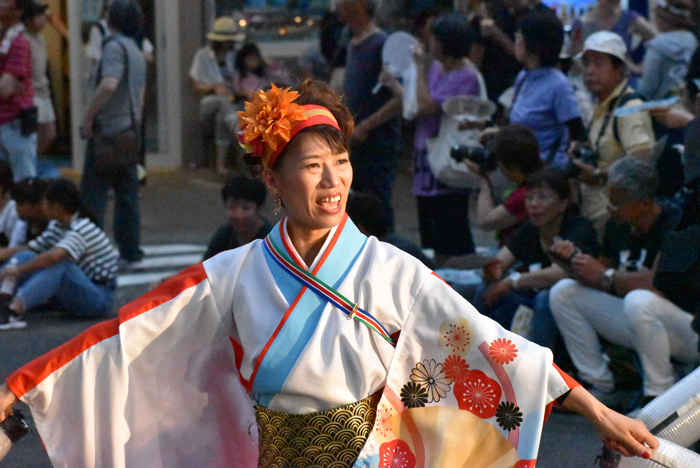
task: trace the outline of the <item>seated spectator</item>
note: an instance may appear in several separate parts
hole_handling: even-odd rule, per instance
[[[290,79],[284,67],[280,63],[268,64],[263,58],[257,45],[249,43],[242,46],[235,56],[235,68],[233,88],[236,98],[245,101],[252,101],[254,92],[261,89],[268,89],[272,81],[279,87],[291,86]]]
[[[200,100],[200,119],[204,129],[214,129],[214,134],[216,150],[216,167],[219,173],[227,174],[226,159],[231,142],[231,133],[238,119],[236,113],[237,109],[233,102],[234,55],[235,41],[242,41],[246,36],[238,30],[238,26],[231,17],[223,17],[216,20],[213,30],[207,35],[209,43],[198,51],[194,57],[189,74],[195,90]]]
[[[598,255],[598,245],[594,230],[588,221],[574,213],[571,203],[570,183],[562,174],[547,170],[529,176],[525,185],[526,191],[525,204],[529,219],[515,232],[496,256],[497,262],[484,268],[484,285],[478,289],[473,304],[482,314],[490,317],[509,330],[515,314],[521,304],[534,310],[529,340],[554,349],[558,334],[549,310],[548,289],[562,279],[568,276],[567,270],[553,262],[548,250],[558,239],[567,239],[579,246],[582,250],[592,255]],[[516,264],[520,264],[522,272],[516,270],[508,276],[503,274]]]
[[[511,182],[517,184],[515,190],[510,193],[501,204],[496,204],[492,193],[493,189],[490,175],[483,172],[475,162],[464,160],[471,171],[480,175],[480,190],[477,203],[477,223],[482,230],[497,230],[500,243],[506,243],[510,237],[527,217],[525,200],[527,191],[525,183],[530,175],[542,169],[542,162],[539,156],[539,150],[535,134],[530,128],[515,124],[501,128],[489,143],[491,153],[504,177]]]
[[[661,99],[679,93],[692,55],[698,45],[697,39],[691,30],[695,27],[695,14],[692,0],[669,0],[664,2],[660,2],[655,6],[656,22],[660,34],[647,43],[647,48],[643,61],[643,71],[636,90],[647,100]]]
[[[420,260],[426,266],[431,269],[435,269],[435,263],[423,253],[419,246],[408,240],[388,232],[386,219],[381,208],[381,202],[379,198],[371,194],[359,192],[353,192],[349,198],[346,207],[346,212],[361,232],[367,236],[374,236],[380,241],[389,243]]]
[[[14,185],[11,192],[12,198],[16,204],[16,209],[19,219],[11,235],[9,247],[15,247],[24,245],[37,237],[47,228],[49,221],[44,205],[43,200],[47,185],[45,180],[37,178],[28,178],[18,182]],[[0,251],[0,256],[2,256],[2,251]]]
[[[584,45],[582,58],[585,69],[584,82],[587,88],[596,99],[596,107],[588,132],[588,140],[586,145],[577,145],[570,153],[581,184],[581,214],[592,222],[601,239],[609,214],[602,195],[604,191],[608,167],[615,161],[629,153],[644,160],[650,157],[655,138],[651,120],[648,112],[640,112],[622,117],[616,117],[612,114],[616,108],[639,105],[643,102],[628,84],[628,75],[625,63],[627,59],[627,48],[622,38],[615,33],[603,31],[589,36]]]
[[[518,74],[515,84],[513,101],[509,117],[510,122],[524,125],[534,130],[539,144],[540,156],[550,167],[561,168],[568,164],[567,149],[570,141],[577,141],[585,138],[585,129],[581,118],[573,88],[564,74],[555,68],[558,63],[564,36],[562,23],[552,13],[532,12],[520,20],[515,43],[515,56],[525,68]]]
[[[4,161],[0,161],[0,247],[8,247],[14,230],[19,218],[16,209],[16,203],[11,197],[11,193],[13,186],[13,174],[10,165]]]
[[[226,206],[228,222],[220,227],[213,236],[204,255],[203,261],[221,252],[239,247],[257,239],[263,239],[273,227],[261,214],[262,208],[265,202],[266,192],[265,186],[260,180],[240,175],[232,178],[222,189],[221,195],[223,201]]]
[[[690,328],[692,316],[662,297],[656,294],[652,283],[660,247],[665,233],[674,228],[677,218],[673,210],[661,205],[655,197],[658,181],[653,167],[629,156],[616,161],[610,168],[606,189],[607,204],[613,218],[607,222],[600,260],[587,253],[575,253],[573,243],[561,242],[553,247],[560,257],[573,256],[571,260],[572,279],[566,279],[556,284],[550,291],[550,306],[571,358],[578,371],[579,378],[592,388],[592,393],[609,402],[614,401],[615,382],[599,339],[599,335],[611,343],[637,350],[643,370],[644,403],[670,388],[675,383],[675,373],[670,361],[672,357],[688,363],[695,363],[698,359],[698,337]]]
[[[64,179],[57,179],[50,184],[45,193],[44,202],[48,216],[51,220],[47,228],[41,235],[24,246],[5,249],[2,261],[12,257],[17,263],[9,262],[0,272],[0,279],[17,278],[18,287],[9,302],[5,301],[0,302],[0,330],[26,327],[25,315],[27,310],[51,301],[62,310],[75,317],[86,319],[105,317],[111,313],[116,286],[116,275],[118,260],[118,253],[104,232],[95,225],[81,208],[80,192],[73,183]]]

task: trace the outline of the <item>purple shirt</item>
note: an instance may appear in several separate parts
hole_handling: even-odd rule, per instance
[[[442,112],[419,116],[417,120],[414,144],[415,151],[413,191],[417,196],[432,196],[449,192],[453,190],[443,186],[439,188],[438,180],[431,172],[427,157],[426,142],[428,138],[434,137],[438,134]],[[440,105],[450,97],[458,95],[469,95],[480,96],[479,83],[476,72],[472,68],[466,67],[444,73],[441,63],[435,60],[428,73],[428,85],[431,97]]]

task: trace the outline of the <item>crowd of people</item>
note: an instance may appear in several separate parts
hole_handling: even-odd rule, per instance
[[[614,345],[634,351],[633,360],[642,382],[638,399],[617,409],[644,406],[700,363],[699,340],[691,322],[700,309],[699,258],[682,260],[678,238],[700,224],[700,120],[696,116],[700,80],[699,7],[691,0],[657,2],[653,23],[637,12],[623,10],[615,0],[599,0],[595,8],[565,26],[553,10],[538,1],[492,0],[468,12],[424,11],[416,19],[416,44],[411,51],[416,71],[414,87],[384,67],[381,52],[390,35],[376,23],[374,0],[339,0],[336,11],[325,18],[317,69],[330,84],[306,80],[299,95],[285,87],[299,88],[290,74],[268,62],[231,17],[217,19],[205,45],[194,57],[189,76],[199,99],[203,129],[213,129],[216,171],[230,175],[229,153],[234,150],[254,167],[230,179],[221,190],[228,220],[215,234],[205,255],[207,275],[215,304],[182,306],[203,318],[210,309],[235,311],[231,340],[243,386],[251,393],[258,369],[265,376],[256,389],[263,406],[282,411],[316,412],[356,403],[379,389],[368,375],[388,374],[358,360],[358,388],[338,378],[338,397],[326,395],[327,388],[310,389],[298,368],[292,370],[289,351],[307,372],[331,375],[332,368],[313,369],[315,362],[300,349],[274,350],[276,363],[263,360],[278,331],[273,317],[263,326],[256,314],[277,312],[292,311],[304,293],[287,284],[285,263],[300,265],[312,282],[337,241],[364,259],[367,277],[336,258],[344,274],[355,274],[377,309],[392,327],[395,305],[369,293],[378,285],[440,317],[440,301],[454,308],[463,304],[427,271],[476,252],[471,226],[494,232],[499,251],[483,268],[483,282],[468,299],[481,315],[470,318],[485,335],[511,330],[554,352],[555,362],[574,374],[597,400],[613,405],[620,390],[607,349]],[[90,141],[81,193],[64,179],[44,185],[29,177],[13,185],[10,168],[0,166],[0,226],[9,244],[0,251],[0,279],[18,278],[16,285],[0,290],[0,329],[25,326],[24,311],[51,299],[80,317],[106,316],[113,297],[118,257],[131,262],[140,259],[136,168],[145,81],[143,55],[137,43],[139,9],[132,0],[114,0],[108,7],[107,26],[114,34],[104,41],[83,133]],[[460,159],[469,188],[454,186],[436,174],[430,157],[450,115],[445,104],[462,97],[498,105],[493,117],[462,121],[457,131],[479,132],[478,144],[460,151],[481,156]],[[394,234],[392,193],[405,130],[412,132],[413,184],[420,235],[420,249]],[[419,363],[399,395],[407,408],[422,398],[417,383],[424,372],[431,392],[419,406],[440,401],[458,376],[451,374],[445,390],[435,383],[442,365],[433,360],[430,369]],[[586,414],[599,404],[557,371],[562,391],[550,398]],[[598,428],[613,434],[610,444],[624,452],[642,454],[639,444],[622,444],[620,431],[650,445],[651,439],[622,419]],[[324,333],[343,328],[323,321],[318,335],[298,327],[310,346],[340,362],[353,353],[334,349]],[[115,233],[118,253],[100,228],[108,187],[116,191]],[[439,292],[403,290],[379,271],[381,262],[398,277],[414,275]],[[261,215],[267,190],[288,215],[277,230]],[[256,276],[282,288],[282,295],[256,296]],[[91,298],[89,311],[72,303],[70,291],[79,290]],[[259,272],[268,253],[279,261],[271,277]],[[252,276],[233,280],[224,266],[229,261]],[[401,123],[408,102],[417,104],[413,124]],[[114,143],[134,158],[110,161]],[[11,224],[11,207],[26,237],[17,240]],[[291,376],[285,388],[275,375],[280,368]],[[177,306],[167,306],[158,313],[178,315]],[[343,279],[330,274],[327,284],[341,284]],[[420,259],[404,257],[388,243]],[[336,86],[343,100],[339,102],[330,86]],[[359,339],[357,351],[372,344]],[[371,235],[387,244],[362,240]],[[276,241],[286,249],[276,257]],[[245,255],[260,256],[253,266]],[[240,289],[223,291],[238,280]],[[401,333],[423,333],[407,326]],[[360,304],[347,313],[352,320]],[[234,294],[242,305],[230,303]]]
[[[418,41],[412,52],[417,71],[415,90],[383,68],[382,49],[389,35],[375,20],[376,3],[370,0],[344,0],[322,21],[321,46],[304,54],[304,63],[313,63],[318,74],[339,92],[356,120],[349,146],[354,173],[348,211],[364,231],[386,240],[393,238],[392,188],[406,130],[413,133],[413,191],[416,195],[421,247],[435,254],[425,262],[441,268],[453,258],[475,253],[472,226],[493,231],[500,251],[483,271],[484,283],[470,299],[482,314],[548,348],[600,398],[613,400],[617,390],[605,351],[612,344],[635,350],[644,384],[638,406],[668,389],[679,377],[699,363],[698,337],[689,327],[697,304],[675,304],[653,283],[657,266],[665,252],[664,235],[697,223],[696,182],[687,167],[699,156],[691,152],[697,133],[694,118],[700,61],[697,43],[699,6],[688,0],[676,0],[655,5],[652,22],[642,13],[622,9],[616,0],[601,0],[585,15],[561,18],[541,2],[487,1],[468,12],[425,10],[416,16],[414,34]],[[252,90],[289,84],[270,75],[259,52],[228,17],[218,19],[209,37],[212,42],[197,54],[190,74],[197,92],[202,94],[202,119],[216,129],[216,147],[227,151],[237,132],[237,102],[250,99]],[[460,125],[460,131],[481,131],[480,146],[490,163],[468,158],[461,162],[474,182],[467,190],[440,179],[429,162],[431,144],[442,134],[443,104],[455,96],[470,96],[499,104],[493,118]],[[402,105],[411,91],[418,110],[412,123],[401,123]],[[223,153],[217,148],[217,169],[226,171]],[[255,76],[248,90],[240,87],[244,77]],[[402,245],[419,257],[423,252],[402,241]],[[644,107],[645,102],[679,98]]]

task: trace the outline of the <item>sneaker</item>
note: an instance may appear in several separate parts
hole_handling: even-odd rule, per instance
[[[0,318],[0,330],[19,329],[26,328],[27,323],[23,316],[21,316],[11,313],[5,318]]]
[[[8,304],[5,302],[0,302],[0,330],[18,329],[25,328],[27,324],[24,318],[24,315],[20,315],[16,314],[16,312],[9,308]]]

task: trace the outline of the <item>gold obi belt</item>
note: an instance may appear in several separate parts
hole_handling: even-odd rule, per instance
[[[356,403],[326,411],[306,414],[291,414],[269,410],[260,406],[255,407],[260,434],[259,457],[258,468],[305,468],[310,467],[337,468],[353,467],[374,426],[377,406],[380,400],[383,389]]]

